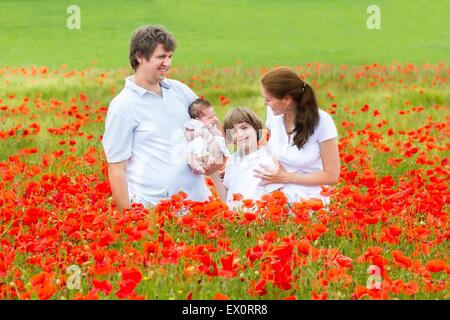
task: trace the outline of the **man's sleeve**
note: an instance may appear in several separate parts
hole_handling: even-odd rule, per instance
[[[129,159],[131,156],[131,152],[132,148],[134,127],[132,119],[124,112],[119,110],[117,109],[109,110],[108,112],[105,124],[105,131],[103,136],[102,143],[107,160],[108,163],[117,163]]]
[[[181,91],[186,100],[187,106],[188,106],[194,101],[197,99],[198,99],[198,97],[191,88],[189,88],[186,84],[179,82]]]

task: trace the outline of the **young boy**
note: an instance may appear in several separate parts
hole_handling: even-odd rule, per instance
[[[217,128],[218,120],[215,114],[213,106],[206,99],[196,99],[189,107],[189,112],[191,119],[184,124],[184,130],[185,137],[188,142],[187,153],[187,161],[195,174],[204,174],[207,168],[214,164],[220,164],[225,154],[226,158],[230,155],[226,147],[222,131]]]
[[[237,146],[237,152],[232,155],[227,161],[223,183],[218,179],[214,179],[218,192],[222,199],[231,207],[236,207],[232,196],[237,193],[242,195],[244,199],[249,199],[258,200],[262,195],[275,191],[283,186],[280,184],[275,184],[263,185],[260,178],[254,177],[254,169],[263,166],[277,170],[275,160],[270,156],[265,147],[257,147],[261,139],[262,129],[262,122],[253,111],[247,108],[233,108],[226,116],[224,123],[224,128],[227,134],[227,138],[230,137],[234,145]]]

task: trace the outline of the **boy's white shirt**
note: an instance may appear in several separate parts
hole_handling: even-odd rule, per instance
[[[261,179],[254,176],[254,169],[262,169],[261,165],[273,168],[273,171],[277,169],[275,162],[264,146],[254,152],[245,156],[242,156],[237,152],[228,159],[225,170],[225,174],[223,182],[225,186],[228,190],[226,203],[231,206],[235,206],[233,200],[233,194],[239,193],[246,199],[259,200],[262,195],[272,192],[283,187],[283,184],[273,184],[263,185]]]

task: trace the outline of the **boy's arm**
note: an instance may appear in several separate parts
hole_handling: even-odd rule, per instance
[[[214,164],[205,169],[205,174],[212,177],[212,175],[218,172],[223,166],[223,164],[215,163]]]
[[[219,160],[222,160],[211,165],[206,168],[205,169],[206,175],[211,176],[212,179],[212,175],[217,172],[221,169],[223,168],[224,164],[226,161],[226,157],[224,156],[221,157],[223,158]]]
[[[129,202],[128,186],[126,176],[126,160],[116,163],[108,163],[108,172],[111,189],[113,198],[119,210],[127,209],[131,207],[130,200]]]
[[[216,190],[222,201],[225,202],[226,200],[227,192],[228,190],[227,189],[220,178],[219,171],[217,171],[210,176],[216,188]]]

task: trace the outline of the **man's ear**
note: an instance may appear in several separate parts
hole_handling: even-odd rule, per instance
[[[142,64],[144,58],[142,54],[140,52],[136,52],[135,57],[135,59],[140,63],[138,64]]]

